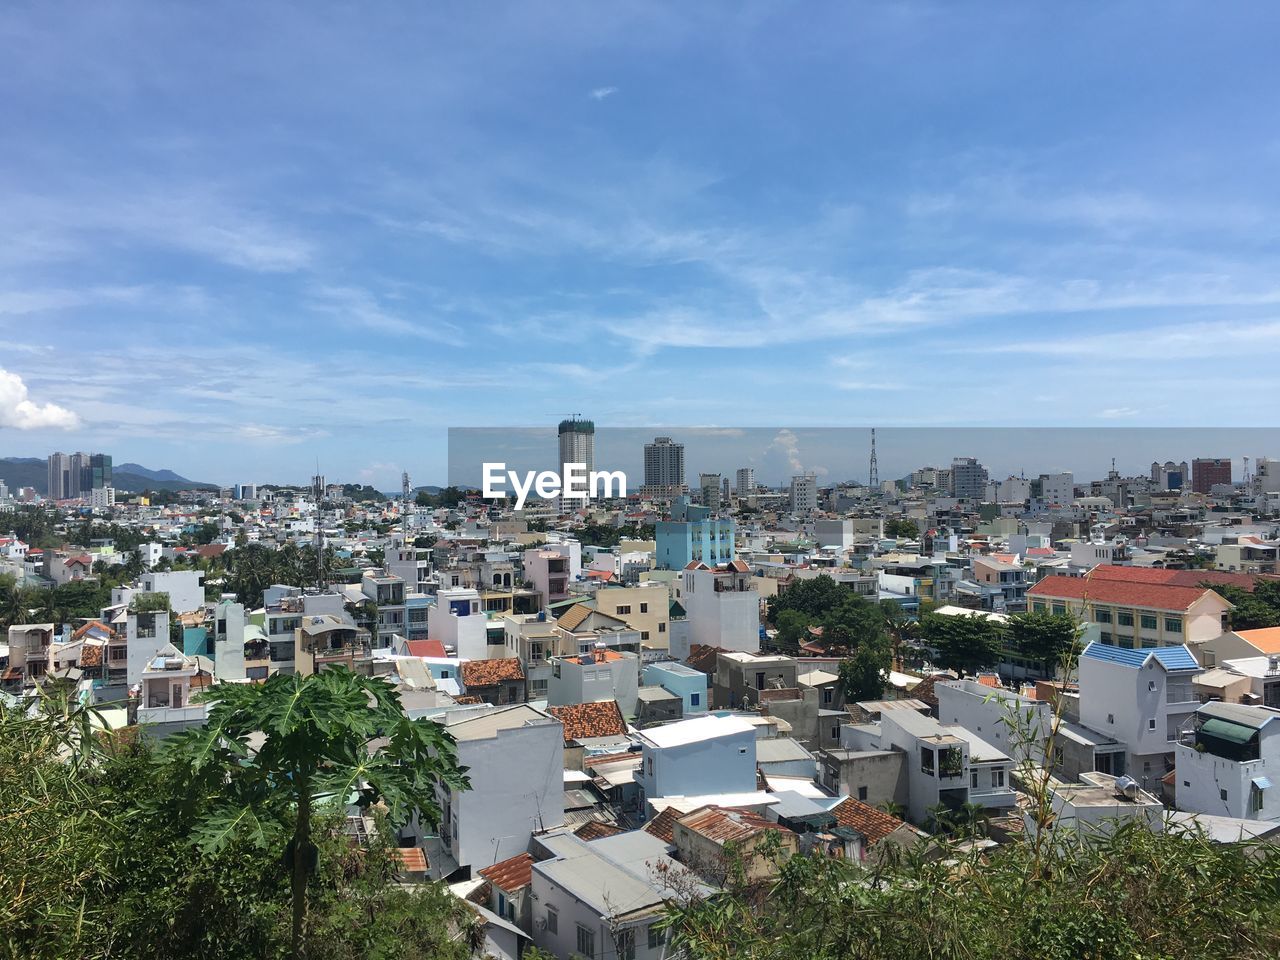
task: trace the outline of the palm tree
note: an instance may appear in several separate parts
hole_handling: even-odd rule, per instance
[[[195,838],[205,852],[216,852],[237,836],[267,848],[271,813],[282,813],[293,829],[283,856],[292,874],[292,957],[301,958],[305,952],[308,879],[316,872],[318,852],[312,840],[313,814],[322,803],[341,811],[352,796],[361,808],[382,804],[392,825],[403,825],[414,813],[434,829],[442,816],[434,793],[438,782],[450,789],[468,789],[466,769],[458,764],[454,740],[442,724],[405,717],[398,692],[384,682],[338,667],[308,676],[274,674],[262,684],[220,684],[199,698],[212,703],[206,726],[172,736],[163,749],[162,761],[191,797],[203,796],[212,811],[195,827]],[[262,740],[255,750],[249,747],[250,738]],[[386,744],[372,751],[375,739]]]

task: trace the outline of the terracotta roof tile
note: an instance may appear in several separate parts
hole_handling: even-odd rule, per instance
[[[851,798],[847,798],[831,810],[839,824],[853,829],[865,837],[869,845],[873,845],[903,825],[905,821],[861,801]]]
[[[1114,579],[1086,577],[1049,576],[1036,583],[1027,593],[1028,598],[1096,601],[1100,603],[1184,612],[1210,591],[1197,587],[1188,587]]]
[[[531,884],[531,872],[534,861],[531,855],[526,852],[479,870],[479,875],[506,892],[514,892]]]
[[[428,862],[425,853],[421,848],[414,847],[412,848],[395,848],[394,855],[399,864],[400,871],[410,873],[425,873],[428,869]]]
[[[1196,587],[1203,583],[1225,586],[1233,586],[1252,592],[1257,581],[1253,575],[1212,570],[1186,570],[1132,567],[1117,565],[1099,565],[1090,572],[1089,577],[1096,580],[1115,580],[1185,587]]]
[[[698,644],[693,644],[686,659],[688,665],[704,673],[710,674],[715,672],[719,652],[723,649],[721,647]]]
[[[690,812],[678,818],[677,822],[682,826],[702,836],[717,842],[743,841],[765,830],[780,830],[785,829],[755,813],[744,810],[709,805]]]
[[[577,828],[574,832],[576,836],[585,841],[589,841],[615,835],[624,832],[622,828],[612,824],[593,820],[586,823]]]
[[[441,640],[419,640],[407,641],[406,646],[411,656],[418,657],[426,657],[443,658],[448,655]]]
[[[1244,639],[1264,654],[1280,654],[1280,626],[1235,631],[1237,635]]]
[[[461,695],[453,698],[455,703],[459,705],[475,705],[485,703],[481,697],[473,695]]]
[[[568,608],[556,621],[558,626],[568,630],[574,630],[579,626],[594,612],[591,606],[583,602],[579,602]]]
[[[524,681],[525,678],[519,658],[503,658],[499,659],[475,660],[466,662],[460,665],[464,684],[467,688],[492,686],[504,681]]]
[[[548,712],[561,721],[564,728],[564,739],[566,743],[584,739],[626,735],[626,724],[616,700],[605,701],[548,707]]]
[[[96,627],[109,638],[116,638],[116,630],[98,620],[91,620],[86,623],[74,631],[72,635],[72,641],[80,640],[88,633]]]
[[[103,662],[103,655],[104,645],[100,644],[85,643],[81,648],[79,659],[79,666],[84,667],[97,666],[101,666]]]

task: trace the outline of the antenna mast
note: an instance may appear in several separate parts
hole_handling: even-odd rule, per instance
[[[402,517],[402,534],[404,542],[402,546],[407,548],[409,540],[409,506],[411,490],[410,476],[407,471],[402,471],[402,503],[401,507]]]
[[[318,592],[323,593],[325,589],[324,562],[324,542],[322,524],[322,505],[325,489],[324,477],[319,473],[318,460],[316,472],[312,479],[312,490],[315,503],[315,516],[314,549],[316,560],[316,583]]]

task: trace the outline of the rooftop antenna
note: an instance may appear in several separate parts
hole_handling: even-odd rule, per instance
[[[324,494],[324,478],[319,472],[319,465],[317,457],[315,474],[312,479],[312,490],[316,505],[314,543],[314,548],[316,559],[317,591],[322,594],[325,588],[324,577],[324,543],[321,511]]]
[[[411,489],[410,477],[407,471],[402,471],[402,526],[404,546],[408,546],[408,522],[409,504]]]
[[[877,462],[875,428],[871,428],[871,439],[869,469],[869,479],[868,484],[872,492],[879,488],[878,466]]]

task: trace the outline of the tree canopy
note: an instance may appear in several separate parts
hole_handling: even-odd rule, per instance
[[[968,616],[961,615],[951,616],[933,613],[926,615],[922,622],[922,640],[936,651],[935,662],[940,667],[970,674],[998,664],[1003,650],[1003,639],[997,625],[989,619],[976,613]]]

